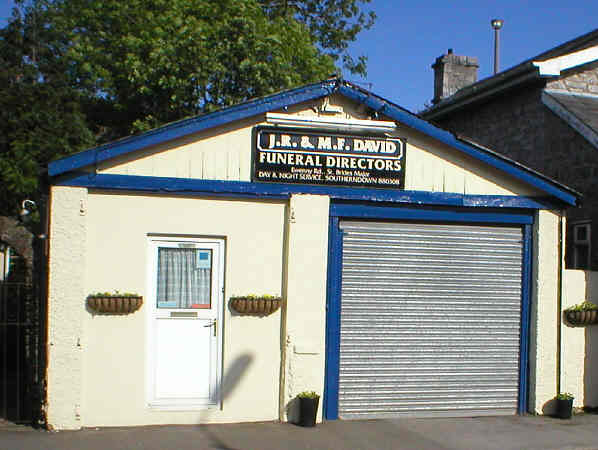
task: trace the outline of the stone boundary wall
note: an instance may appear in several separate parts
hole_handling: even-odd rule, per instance
[[[551,90],[561,90],[573,93],[585,93],[598,95],[598,61],[587,66],[584,66],[583,70],[573,69],[565,74],[565,76],[553,81],[548,81],[546,87]]]

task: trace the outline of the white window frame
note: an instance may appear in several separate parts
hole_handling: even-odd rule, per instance
[[[590,270],[591,264],[591,222],[586,221],[584,222],[578,222],[572,223],[573,243],[573,265],[574,269],[583,270]],[[586,239],[578,239],[578,231],[581,229],[585,229]],[[587,249],[585,261],[581,261],[582,256],[580,250],[582,247]]]

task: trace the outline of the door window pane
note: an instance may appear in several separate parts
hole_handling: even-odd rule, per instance
[[[211,302],[211,284],[212,250],[208,249],[186,248],[174,248],[160,247],[158,251],[157,292],[157,307],[178,309],[183,308],[210,308]]]

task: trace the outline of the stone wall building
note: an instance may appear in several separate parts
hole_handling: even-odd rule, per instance
[[[435,78],[433,106],[422,113],[422,117],[462,137],[466,136],[484,146],[489,147],[520,163],[543,173],[575,189],[584,194],[583,207],[570,209],[567,213],[568,221],[566,255],[567,268],[598,270],[598,194],[598,130],[598,30],[594,30],[488,78],[475,82],[477,76],[472,74],[472,58],[453,55],[452,51],[438,58],[434,64]],[[453,81],[446,80],[446,73],[454,75]]]

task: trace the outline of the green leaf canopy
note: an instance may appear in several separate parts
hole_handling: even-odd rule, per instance
[[[246,0],[17,0],[13,17],[0,32],[0,214],[15,214],[23,198],[39,199],[38,174],[50,160],[105,142],[181,119],[303,84],[323,80],[337,70],[334,64],[340,58],[353,73],[365,73],[365,59],[354,61],[347,54],[348,45],[361,30],[372,25],[375,15],[362,13],[358,5],[370,0],[280,1]]]
[[[216,1],[194,0],[115,0],[92,1],[86,0],[64,0],[55,4],[53,24],[68,39],[63,53],[70,63],[71,83],[87,93],[92,101],[91,110],[94,123],[112,130],[108,138],[144,130],[187,116],[209,111],[304,83],[321,80],[335,71],[332,59],[318,50],[308,29],[300,22],[284,17],[269,18],[255,0],[228,0]]]

